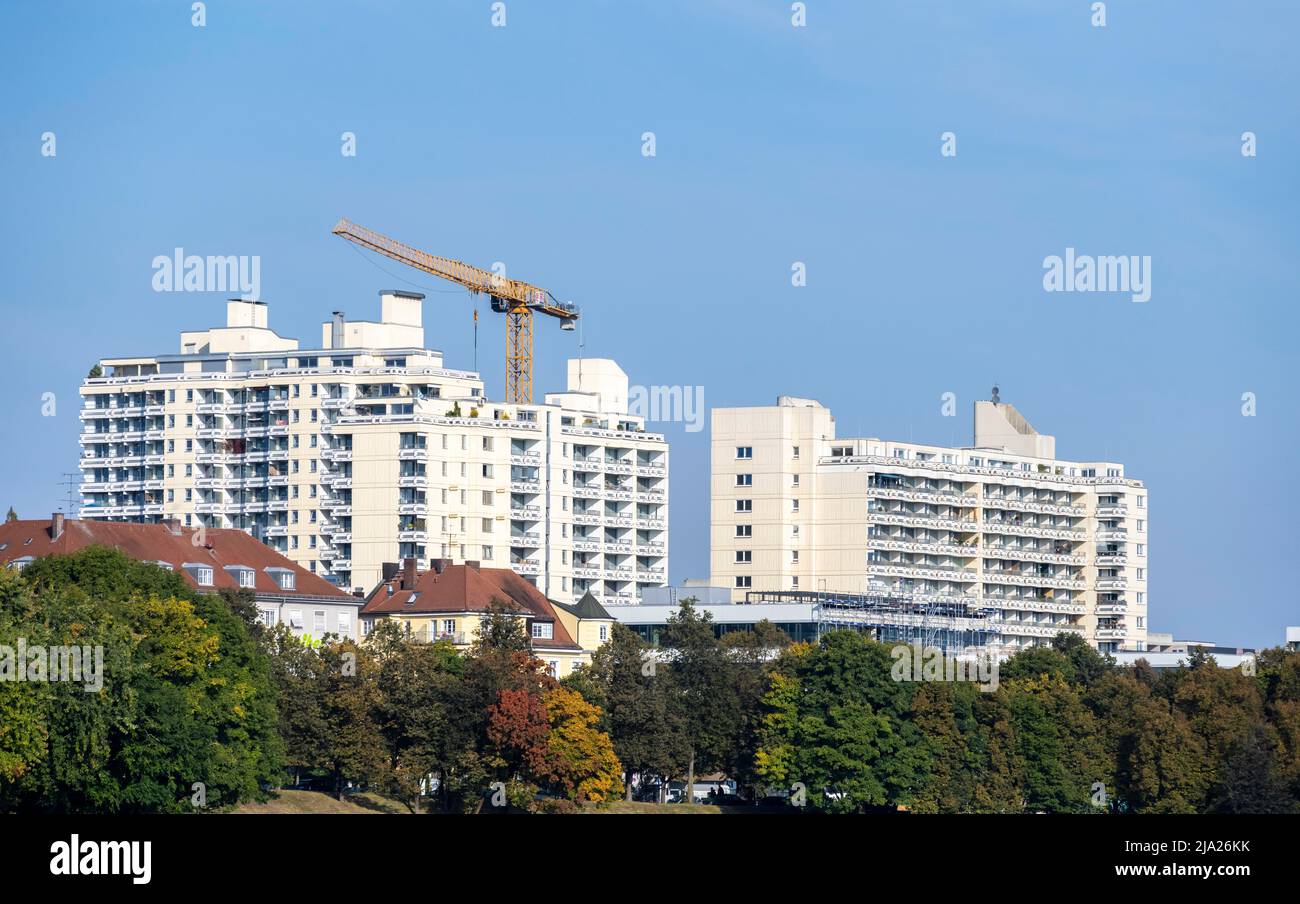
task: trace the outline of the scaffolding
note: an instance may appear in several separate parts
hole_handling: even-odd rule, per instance
[[[859,593],[827,591],[752,591],[746,594],[747,604],[783,603],[811,605],[818,636],[833,630],[855,630],[867,633],[878,641],[889,644],[919,644],[923,647],[941,649],[946,656],[963,658],[986,654],[997,645],[1001,634],[997,610],[978,606],[965,599],[905,594],[891,589]]]

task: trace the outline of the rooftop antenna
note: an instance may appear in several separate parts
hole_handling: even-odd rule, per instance
[[[59,485],[67,487],[67,504],[66,513],[69,517],[73,518],[77,517],[78,512],[74,506],[74,495],[81,484],[83,479],[81,472],[62,472],[63,480],[59,481]]]

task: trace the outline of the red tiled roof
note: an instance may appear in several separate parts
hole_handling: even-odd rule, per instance
[[[552,639],[533,638],[533,646],[541,648],[578,648],[576,643],[559,620],[551,603],[538,588],[511,569],[481,568],[463,564],[445,566],[441,574],[434,570],[418,573],[412,587],[403,586],[403,573],[399,571],[393,578],[378,585],[368,598],[360,615],[417,615],[444,613],[487,612],[494,600],[536,621],[552,622],[554,626]],[[389,585],[394,589],[392,594],[387,593]]]
[[[167,563],[193,587],[203,590],[239,587],[238,579],[225,566],[245,566],[254,569],[254,590],[259,595],[313,597],[333,597],[354,602],[356,598],[290,560],[241,530],[207,528],[204,545],[192,542],[197,529],[177,527],[175,534],[169,525],[161,523],[148,524],[70,519],[65,519],[62,535],[53,539],[53,520],[19,520],[0,524],[0,564],[7,564],[15,559],[69,554],[91,546],[101,546],[118,550],[136,560]],[[213,567],[212,587],[200,587],[183,565],[201,563]],[[295,576],[295,590],[283,590],[267,568],[292,570]]]

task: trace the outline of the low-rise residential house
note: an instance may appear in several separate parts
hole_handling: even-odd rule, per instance
[[[420,571],[415,560],[407,557],[400,566],[388,565],[384,570],[387,576],[370,594],[361,612],[363,633],[369,633],[379,619],[390,618],[398,620],[411,638],[428,643],[446,639],[462,650],[471,645],[494,607],[502,608],[525,620],[535,657],[545,662],[554,678],[566,677],[577,665],[590,662],[591,654],[610,634],[612,619],[589,593],[576,605],[563,607],[547,599],[537,587],[511,569],[482,568],[475,561],[456,565],[442,559],[432,559],[428,570]]]
[[[252,590],[264,624],[286,623],[295,635],[316,641],[328,634],[354,639],[358,638],[358,614],[364,600],[344,592],[240,530],[209,528],[204,530],[186,528],[173,520],[157,523],[112,522],[66,518],[63,513],[55,513],[50,520],[17,520],[0,524],[0,565],[21,569],[39,557],[69,554],[95,545],[120,551],[127,556],[179,573],[196,591],[215,592],[224,588]]]

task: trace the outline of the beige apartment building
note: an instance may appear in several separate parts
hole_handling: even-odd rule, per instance
[[[814,400],[781,397],[775,406],[713,409],[712,416],[711,582],[732,588],[733,602],[757,592],[865,594],[882,591],[924,604],[980,613],[993,628],[989,643],[1007,651],[1047,643],[1060,631],[1077,632],[1102,651],[1145,650],[1147,626],[1148,499],[1142,482],[1127,477],[1120,463],[1058,460],[1053,437],[1039,433],[1010,405],[993,400],[975,403],[973,446],[957,448],[866,438],[838,439],[831,412]]]
[[[444,367],[442,353],[424,347],[421,294],[384,290],[378,321],[348,321],[340,311],[323,324],[320,347],[306,350],[268,328],[266,303],[231,300],[225,327],[181,333],[181,354],[104,359],[82,386],[82,517],[147,522],[177,517],[186,525],[242,529],[343,589],[369,591],[381,581],[384,563],[437,558],[514,570],[554,600],[575,601],[590,591],[600,603],[635,603],[643,586],[662,585],[667,579],[668,447],[662,435],[646,432],[643,418],[628,414],[629,379],[611,359],[570,360],[566,391],[548,394],[540,405],[491,402],[479,374]]]

